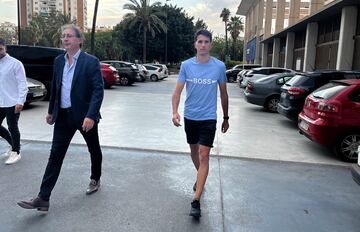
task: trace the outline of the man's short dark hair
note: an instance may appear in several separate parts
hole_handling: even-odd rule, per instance
[[[4,39],[2,38],[0,38],[0,46],[6,46],[6,43]]]
[[[194,38],[196,42],[198,36],[201,35],[202,35],[209,38],[211,43],[212,41],[212,33],[210,31],[203,29],[198,30],[195,34],[195,38]]]

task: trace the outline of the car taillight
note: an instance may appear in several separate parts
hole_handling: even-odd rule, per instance
[[[254,86],[253,85],[249,83],[248,85],[247,83],[246,90],[248,92],[252,92],[254,88]]]
[[[287,91],[289,92],[287,93],[294,96],[298,96],[301,95],[305,93],[305,90],[304,90],[300,88],[294,87],[290,87]]]
[[[331,112],[335,113],[339,112],[339,110],[338,106],[335,106],[337,105],[321,102],[319,102],[316,107],[317,110]],[[321,112],[318,113],[321,115]]]

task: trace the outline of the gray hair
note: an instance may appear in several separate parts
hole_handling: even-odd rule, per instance
[[[62,33],[65,29],[70,29],[74,31],[75,32],[75,36],[78,38],[84,39],[83,38],[83,36],[81,31],[79,27],[73,24],[65,24],[67,25],[63,25],[61,28]]]

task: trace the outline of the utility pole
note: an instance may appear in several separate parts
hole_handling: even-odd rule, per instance
[[[95,45],[94,47],[95,39],[95,31],[97,15],[98,6],[99,0],[96,0],[95,3],[94,13],[93,20],[91,35],[90,43],[91,45],[91,54],[94,54],[95,50]]]

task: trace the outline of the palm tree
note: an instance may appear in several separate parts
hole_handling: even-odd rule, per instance
[[[49,17],[48,18],[50,22],[48,22],[52,25],[50,29],[49,33],[51,36],[52,41],[52,45],[55,47],[59,47],[61,44],[61,42],[60,37],[62,32],[61,29],[62,26],[68,24],[76,24],[76,20],[71,20],[71,18],[70,14],[62,14],[61,12],[57,11],[55,12],[51,12]]]
[[[28,27],[31,32],[33,44],[33,46],[38,45],[38,44],[43,37],[44,36],[43,29],[44,21],[42,17],[41,16],[35,15],[29,23],[29,25]]]
[[[146,63],[146,42],[147,32],[151,33],[152,37],[155,37],[155,33],[160,31],[167,32],[167,27],[165,23],[158,17],[162,16],[164,17],[166,16],[164,12],[156,10],[161,6],[161,2],[156,2],[150,5],[150,0],[139,0],[139,2],[136,0],[129,0],[130,3],[124,4],[123,9],[132,11],[132,13],[127,13],[124,17],[129,27],[132,28],[136,26],[140,34],[141,30],[143,34],[143,63]]]
[[[195,24],[195,30],[205,29],[206,31],[208,28],[208,27],[205,22],[201,19],[198,18]]]
[[[225,24],[225,57],[227,56],[228,50],[227,33],[227,23],[229,19],[230,14],[230,10],[226,8],[224,8],[221,13],[220,16],[221,19],[222,17],[222,20]]]
[[[242,20],[238,17],[234,16],[236,17],[231,17],[227,28],[229,31],[233,41],[232,46],[232,54],[233,60],[235,57],[235,52],[236,40],[238,37],[241,31],[243,31],[244,27]]]

